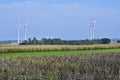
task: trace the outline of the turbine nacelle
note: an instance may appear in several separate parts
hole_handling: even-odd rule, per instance
[[[27,24],[25,24],[24,27],[25,30],[27,28]]]
[[[95,20],[91,22],[89,22],[90,27],[94,27],[96,22],[96,20]]]

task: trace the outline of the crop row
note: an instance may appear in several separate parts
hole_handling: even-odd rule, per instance
[[[27,45],[29,46],[16,46],[18,45],[14,46],[16,45],[12,46],[8,45],[10,46],[2,46],[4,45],[0,46],[0,53],[7,53],[22,52],[37,52],[52,51],[67,51],[82,50],[94,50],[105,49],[109,49],[120,48],[120,45],[81,45],[83,46],[79,45],[81,46],[72,45],[66,46],[68,45],[44,45],[38,46],[40,45],[36,46],[32,45],[34,46],[31,46]]]
[[[7,58],[1,58],[0,61],[0,80],[37,80],[120,80],[120,53],[107,53],[103,54],[104,53],[100,54],[81,54],[77,55],[61,56],[53,56],[35,57],[25,57]]]

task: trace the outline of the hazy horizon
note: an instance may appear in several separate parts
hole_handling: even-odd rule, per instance
[[[96,20],[95,29],[95,38],[98,39],[106,37],[112,39],[120,39],[120,35],[119,37],[120,31],[120,21],[120,1],[118,0],[93,0],[64,0],[56,1],[58,0],[19,0],[4,0],[0,1],[0,25],[1,29],[0,30],[0,41],[3,40],[17,40],[17,26],[16,26],[18,19],[18,17],[20,17],[21,23],[24,24],[28,24],[27,31],[27,38],[31,38],[36,37],[37,39],[46,38],[60,38],[63,40],[73,40],[90,39],[90,28],[88,24],[90,22],[93,20]],[[20,30],[20,39],[23,40],[24,38],[24,30],[22,27]]]

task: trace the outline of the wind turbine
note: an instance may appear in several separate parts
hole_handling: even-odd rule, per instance
[[[93,21],[89,24],[90,28],[90,40],[93,40],[94,38],[94,29],[96,21],[95,19],[94,21]]]
[[[25,24],[24,27],[24,37],[26,41],[27,39],[27,24]]]
[[[18,45],[20,42],[20,29],[21,25],[20,18],[19,16],[17,24],[18,30]]]

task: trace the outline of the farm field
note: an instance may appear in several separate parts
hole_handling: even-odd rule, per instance
[[[51,46],[52,45],[40,46],[35,46],[31,45],[31,46],[5,45],[1,45],[0,48],[0,80],[119,80],[120,78],[120,45],[95,45],[89,46],[91,45],[77,46],[71,46],[73,45],[68,46],[62,45],[64,46],[59,45]]]
[[[120,52],[118,53],[110,53],[88,54],[79,54],[60,56],[42,56],[34,57],[36,56],[28,57],[12,57],[0,58],[0,80],[119,80],[120,78]]]
[[[17,45],[0,45],[0,53],[12,53],[27,52],[42,52],[57,51],[72,51],[87,50],[94,50],[109,49],[120,49],[120,44],[112,44],[108,45],[25,45],[27,46],[19,45],[21,46]]]
[[[56,55],[60,56],[65,55],[77,54],[81,54],[86,53],[86,54],[91,53],[103,53],[116,52],[120,52],[120,44],[112,45],[113,44],[109,45],[26,45],[28,46],[20,45],[21,46],[17,45],[0,45],[0,57],[19,57],[17,56],[25,57],[25,56],[27,57],[30,56],[28,57],[33,56],[58,56]]]
[[[71,51],[54,51],[40,52],[23,52],[19,53],[21,52],[17,53],[0,53],[0,58],[11,57],[26,57],[39,56],[63,56],[68,55],[81,54],[91,54],[104,53],[118,52],[120,52],[120,49],[103,49],[99,50],[85,50]]]

